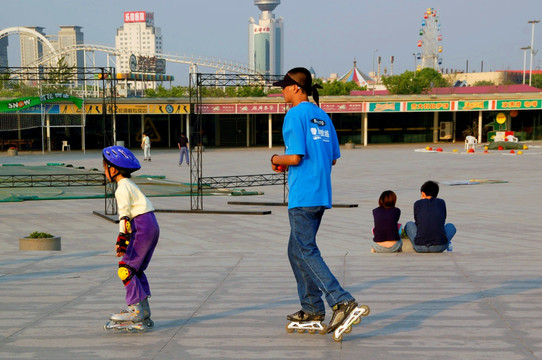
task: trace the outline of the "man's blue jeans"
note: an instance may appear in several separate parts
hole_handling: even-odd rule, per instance
[[[321,297],[323,293],[330,308],[340,302],[353,300],[352,295],[343,289],[324,261],[316,243],[316,234],[326,207],[319,206],[317,207],[300,207],[289,209],[288,211],[291,230],[288,247],[288,255],[293,272],[297,282],[298,293],[303,311],[309,314],[325,315],[325,307]]]
[[[411,241],[414,249],[416,252],[425,253],[436,253],[445,251],[448,247],[448,244],[452,239],[456,232],[456,228],[453,224],[449,223],[444,225],[444,230],[448,239],[448,243],[443,245],[419,246],[414,244],[414,239],[417,233],[417,225],[413,222],[406,222],[404,229],[408,237]]]

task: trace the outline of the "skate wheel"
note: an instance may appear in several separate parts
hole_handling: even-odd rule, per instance
[[[352,324],[354,325],[358,325],[361,321],[361,317],[359,317],[355,319]]]
[[[287,333],[292,333],[296,330],[294,329],[289,327],[289,325],[292,323],[290,323],[286,325],[286,329]]]
[[[145,326],[149,329],[152,329],[154,326],[154,321],[153,321],[150,319],[148,319],[146,323],[145,322]]]
[[[304,334],[305,333],[305,329],[297,329],[297,332],[300,334]]]
[[[327,333],[326,328],[328,327],[324,324],[322,324],[323,329],[318,332],[322,335],[326,335]]]
[[[352,330],[352,326],[348,326],[345,330],[344,333],[350,333]]]
[[[364,310],[364,314],[363,312],[362,316],[368,316],[370,313],[370,309],[367,305],[363,305],[359,307]]]
[[[316,329],[309,329],[308,332],[310,334],[315,334],[316,333]]]
[[[343,334],[339,335],[338,337],[333,334],[333,340],[336,342],[342,342],[343,336]]]

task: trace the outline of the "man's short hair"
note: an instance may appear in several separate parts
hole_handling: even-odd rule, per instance
[[[430,197],[435,198],[438,196],[439,191],[439,187],[438,183],[435,182],[430,180],[431,181],[426,181],[421,187],[420,191],[424,193],[428,196],[432,196]]]

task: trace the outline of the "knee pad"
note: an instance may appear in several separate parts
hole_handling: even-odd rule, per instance
[[[136,275],[137,271],[132,267],[122,261],[119,264],[118,274],[119,278],[123,281],[123,283],[125,286],[129,284],[130,280]]]

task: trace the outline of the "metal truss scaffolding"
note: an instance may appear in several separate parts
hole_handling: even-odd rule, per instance
[[[264,175],[248,175],[242,176],[248,181],[239,181],[241,177],[207,177],[203,181],[202,160],[203,145],[202,141],[203,137],[203,110],[202,87],[227,87],[231,86],[238,87],[248,86],[270,88],[273,82],[283,79],[281,75],[237,74],[220,74],[196,73],[190,75],[190,102],[191,106],[190,123],[193,128],[193,132],[191,135],[191,142],[194,146],[190,146],[190,169],[191,189],[190,193],[191,201],[191,210],[203,210],[203,191],[204,183],[217,185],[221,183],[231,185],[230,180],[236,181],[239,186],[250,186],[275,185],[278,177],[272,174]],[[253,177],[250,179],[246,179],[248,177]]]
[[[116,113],[117,107],[116,103],[117,93],[116,84],[117,84],[115,67],[73,67],[60,65],[57,67],[0,67],[0,80],[3,88],[18,84],[23,84],[28,88],[38,88],[40,96],[52,93],[63,93],[83,99],[83,106],[82,113],[85,115],[84,100],[88,98],[102,98],[102,122],[104,147],[116,144]],[[114,197],[114,192],[106,184],[105,211],[106,215],[115,215],[117,211],[116,201]],[[44,186],[53,186],[44,179],[40,182],[33,181],[34,186],[40,183]],[[45,125],[43,105],[41,122],[42,132]],[[85,121],[83,116],[80,126],[85,128]],[[42,152],[45,144],[42,134]],[[80,183],[85,181],[76,181]]]

